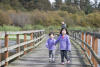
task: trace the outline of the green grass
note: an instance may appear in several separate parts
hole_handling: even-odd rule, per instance
[[[8,36],[10,40],[16,40],[17,39],[16,35],[10,35]],[[19,37],[22,41],[24,39],[24,35],[20,35]],[[27,40],[30,40],[30,36],[28,34],[27,36]],[[5,36],[1,36],[0,39],[2,39],[3,41],[4,37]]]
[[[89,27],[82,27],[80,26],[72,27],[71,26],[67,29],[70,30],[75,30],[86,31],[90,31],[90,32],[94,30],[96,30],[96,28],[88,26]]]
[[[2,25],[4,26],[0,26],[0,31],[18,31],[22,30],[20,27],[8,25]]]

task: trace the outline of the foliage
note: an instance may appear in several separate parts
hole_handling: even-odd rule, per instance
[[[6,24],[7,25],[12,23],[11,19],[10,18],[7,13],[0,10],[0,25]]]

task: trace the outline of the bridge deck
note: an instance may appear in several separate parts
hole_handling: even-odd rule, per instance
[[[54,63],[49,63],[48,58],[48,51],[46,47],[45,49],[45,42],[43,43],[42,44],[38,46],[38,48],[33,49],[32,52],[30,52],[27,54],[21,57],[8,65],[7,67],[87,67],[91,66],[85,63],[87,62],[83,59],[85,59],[83,55],[79,53],[81,52],[80,51],[79,52],[77,48],[75,48],[75,47],[72,43],[72,50],[70,55],[71,59],[71,63],[69,64],[61,65],[60,58],[60,52],[57,48],[56,53],[56,62]]]

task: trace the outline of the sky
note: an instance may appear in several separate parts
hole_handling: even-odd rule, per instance
[[[55,2],[55,0],[50,0],[51,3]],[[94,2],[94,0],[91,0],[91,2]],[[100,0],[97,1],[100,2]]]

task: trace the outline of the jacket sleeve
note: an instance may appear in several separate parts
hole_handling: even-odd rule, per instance
[[[55,46],[59,41],[60,39],[60,35],[55,42]]]
[[[67,47],[68,51],[71,51],[71,43],[68,35],[67,40],[66,44],[67,42]]]

